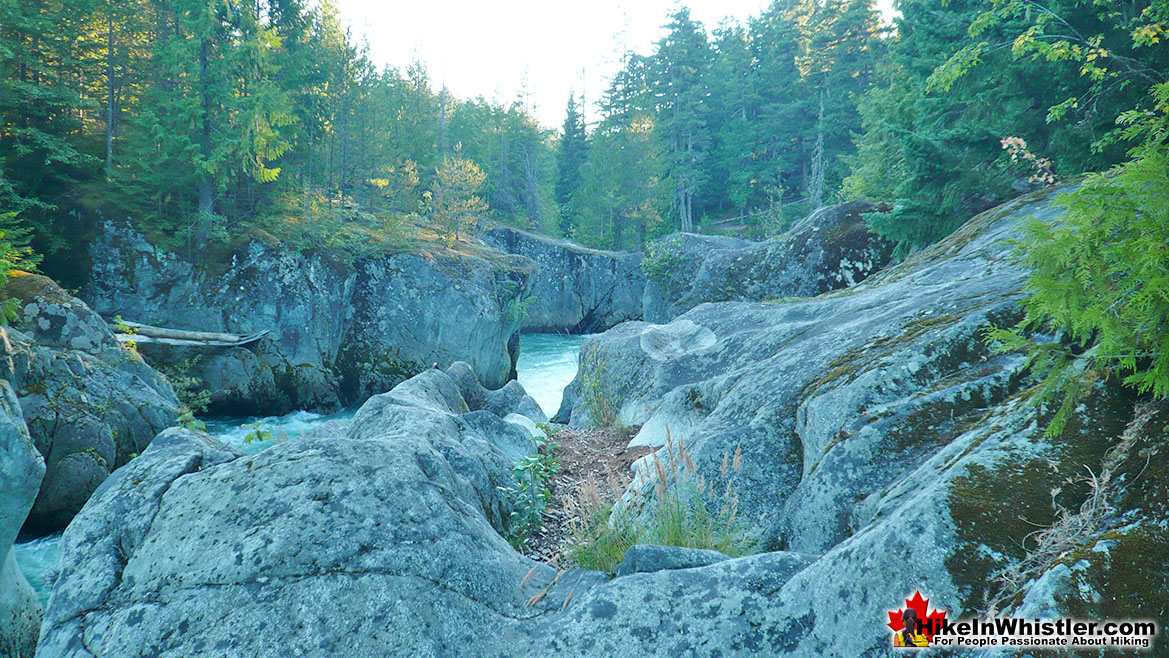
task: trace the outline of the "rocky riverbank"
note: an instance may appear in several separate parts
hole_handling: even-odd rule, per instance
[[[47,469],[24,529],[44,533],[63,528],[109,474],[145,449],[157,433],[175,423],[180,407],[169,382],[134,353],[121,346],[104,320],[80,300],[68,294],[47,277],[13,271],[4,294],[17,302],[19,312],[11,327],[0,328],[0,378],[7,380],[15,391],[27,429]]]
[[[628,322],[587,342],[575,396],[566,396],[565,413],[580,425],[599,403],[630,424],[645,422],[635,442],[657,447],[667,426],[684,438],[698,472],[715,480],[726,455],[739,454],[730,483],[766,552],[744,558],[695,561],[685,549],[633,550],[615,577],[587,571],[556,572],[519,555],[500,537],[508,528],[510,465],[529,451],[535,404],[513,384],[510,393],[490,393],[474,382],[469,367],[426,372],[369,401],[337,436],[290,442],[248,457],[197,434],[170,430],[98,492],[62,539],[62,566],[42,635],[41,656],[108,655],[212,656],[228,650],[250,655],[672,656],[677,655],[878,656],[889,650],[888,611],[917,589],[956,618],[994,605],[1028,615],[1158,616],[1166,604],[1165,461],[1162,455],[1169,410],[1139,402],[1113,382],[1100,383],[1063,435],[1047,438],[1020,355],[994,355],[979,330],[1016,319],[1025,273],[1012,262],[1009,243],[1029,216],[1057,222],[1059,212],[1038,195],[984,214],[935,247],[851,289],[810,299],[703,304],[667,325]],[[1039,537],[1054,553],[1033,552],[1036,528],[1071,518],[1084,520],[1085,534]],[[644,494],[656,477],[642,460],[626,503]],[[1081,477],[1085,465],[1101,476],[1094,484]]]
[[[513,377],[518,333],[523,315],[520,303],[531,295],[532,262],[487,248],[392,254],[345,265],[323,255],[305,255],[254,239],[218,267],[199,266],[155,246],[126,226],[106,222],[91,248],[92,271],[80,295],[104,316],[181,329],[248,334],[268,331],[266,338],[253,346],[202,350],[153,350],[146,356],[172,366],[183,364],[211,393],[211,412],[234,414],[280,414],[296,409],[333,410],[386,390],[437,362],[443,367],[459,360],[468,361],[485,384],[497,388]]]

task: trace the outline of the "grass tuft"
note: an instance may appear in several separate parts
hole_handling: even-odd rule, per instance
[[[616,515],[612,504],[606,504],[597,484],[591,477],[582,484],[573,503],[573,542],[565,556],[570,564],[580,568],[612,573],[631,546],[645,544],[717,550],[731,557],[739,557],[757,552],[758,545],[751,528],[739,516],[739,500],[731,485],[731,478],[741,465],[741,449],[725,454],[720,472],[722,482],[709,482],[700,475],[682,440],[674,441],[667,428],[666,462],[654,454],[651,459],[656,477],[652,507],[643,514],[641,509],[631,509],[621,515]],[[628,485],[609,471],[606,484],[618,500]],[[721,504],[716,511],[708,503],[717,491],[721,492]]]

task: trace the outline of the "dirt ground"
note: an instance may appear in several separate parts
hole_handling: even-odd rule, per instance
[[[638,428],[583,428],[557,427],[551,436],[551,442],[559,446],[551,453],[559,458],[559,467],[550,486],[552,496],[544,513],[541,526],[527,541],[522,553],[530,558],[553,565],[559,564],[559,556],[571,540],[570,525],[574,519],[574,506],[566,503],[576,497],[579,488],[591,475],[606,503],[615,496],[606,484],[611,470],[622,483],[631,479],[630,466],[635,460],[654,451],[647,447],[626,447]]]

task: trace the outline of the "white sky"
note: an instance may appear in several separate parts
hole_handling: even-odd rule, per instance
[[[625,43],[633,51],[646,53],[661,36],[669,14],[679,6],[678,0],[594,0],[590,2],[559,0],[509,0],[494,2],[470,0],[414,0],[408,1],[336,0],[341,16],[357,37],[368,37],[374,62],[404,69],[415,57],[426,63],[436,88],[444,82],[455,96],[510,101],[525,86],[529,92],[529,108],[545,126],[560,127],[569,92],[586,93],[589,101],[588,115],[591,121],[594,115],[593,104],[618,66],[618,55]],[[740,21],[761,11],[771,0],[689,0],[692,16],[703,22],[709,31],[728,18]],[[878,0],[886,8],[894,0]]]

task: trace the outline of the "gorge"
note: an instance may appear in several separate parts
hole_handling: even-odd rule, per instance
[[[37,656],[215,655],[229,648],[251,655],[529,655],[883,655],[889,639],[883,616],[913,589],[929,593],[932,604],[957,616],[998,605],[1024,616],[1111,615],[1121,603],[1155,618],[1164,590],[1143,580],[1166,554],[1159,438],[1169,422],[1164,406],[1144,403],[1110,382],[1097,384],[1063,435],[1049,438],[1027,397],[1035,394],[1020,354],[995,354],[981,336],[986,327],[1017,319],[1024,272],[1011,258],[1009,243],[1029,218],[1058,222],[1054,192],[1027,197],[974,218],[947,240],[866,278],[830,277],[838,289],[809,298],[782,293],[799,278],[744,277],[742,290],[713,289],[733,300],[701,303],[658,325],[637,319],[645,309],[625,306],[625,321],[592,336],[527,334],[511,347],[520,382],[484,387],[469,362],[426,368],[352,410],[333,415],[299,411],[252,426],[239,419],[208,423],[219,439],[180,427],[166,430],[101,486],[60,539],[38,539],[15,550],[36,587],[51,587]],[[735,559],[690,556],[684,548],[631,551],[616,576],[580,569],[563,572],[521,556],[506,543],[518,504],[506,494],[513,464],[533,451],[549,414],[573,425],[589,425],[602,410],[639,429],[632,443],[654,447],[662,459],[692,459],[696,474],[728,485],[714,497],[732,496],[757,537],[759,553]],[[1050,524],[1092,495],[1108,497],[1110,507],[1090,519],[1089,549],[1073,561],[1036,562],[1025,543],[1037,524]],[[618,510],[644,515],[661,474],[648,457],[638,461]],[[764,244],[720,242],[703,261],[756,264],[759,251],[781,252],[791,237]],[[1075,477],[1084,464],[1109,480],[1096,492]],[[550,311],[577,328],[589,312]],[[50,555],[60,548],[59,573],[45,577]],[[347,600],[346,624],[339,625],[334,601]],[[834,252],[829,266],[862,261]],[[556,308],[582,308],[574,294]],[[1022,580],[995,580],[1015,568]]]

